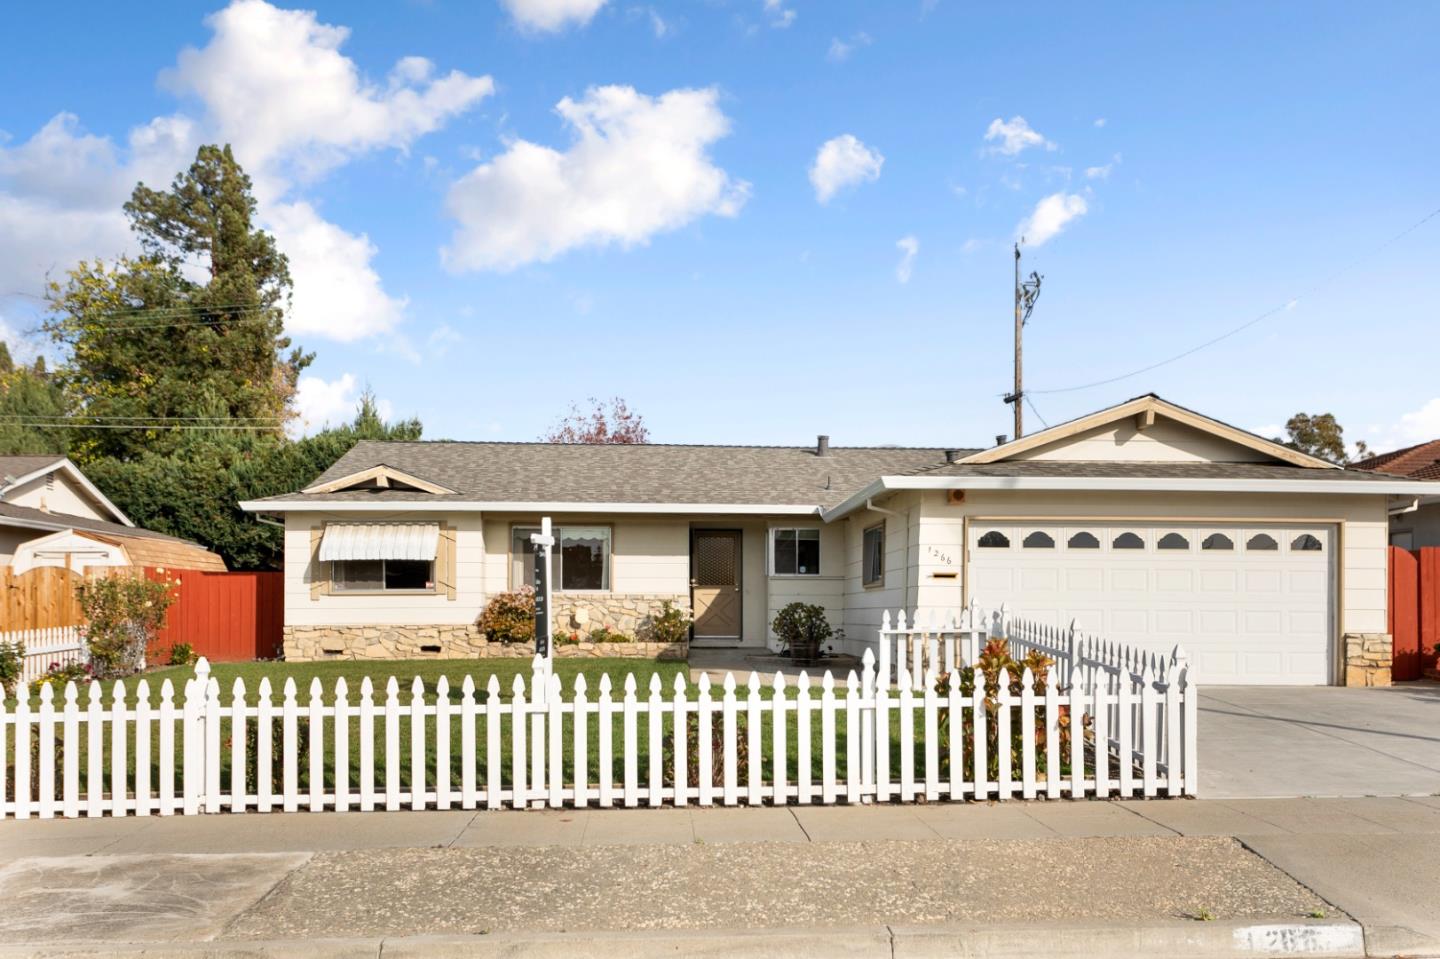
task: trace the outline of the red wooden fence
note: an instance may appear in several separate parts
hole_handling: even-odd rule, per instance
[[[242,661],[276,658],[282,649],[283,607],[282,572],[207,572],[167,568],[146,568],[146,575],[152,579],[179,578],[178,598],[168,611],[166,624],[157,637],[156,647],[162,652],[177,643],[189,643],[197,653],[213,661]]]
[[[1395,681],[1420,679],[1425,669],[1437,669],[1437,646],[1440,642],[1440,547],[1425,547],[1412,552],[1392,545],[1389,549],[1389,616],[1388,629],[1394,641],[1392,675]]]

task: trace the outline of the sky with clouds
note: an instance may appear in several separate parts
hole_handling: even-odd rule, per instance
[[[1440,320],[1440,216],[1395,240],[1440,205],[1440,128],[1432,121],[1440,68],[1428,44],[1440,28],[1440,8],[1419,2],[983,7],[947,0],[857,3],[810,0],[436,0],[291,6],[236,0],[73,9],[36,5],[10,12],[0,48],[0,139],[0,335],[23,357],[36,351],[37,293],[74,261],[133,251],[120,207],[137,181],[164,185],[206,142],[229,142],[255,181],[261,219],[290,258],[296,283],[289,332],[318,358],[300,383],[301,430],[346,418],[367,384],[394,415],[419,415],[430,437],[534,439],[576,400],[622,394],[661,441],[804,444],[823,431],[843,444],[981,445],[1009,428],[1012,242],[1025,237],[1026,268],[1046,275],[1026,339],[1027,424],[1053,423],[1149,390],[1245,427],[1270,431],[1297,410],[1335,412],[1352,438],[1384,447],[1440,436],[1440,382],[1432,373]],[[1240,331],[1173,363],[1154,365],[1246,324]]]

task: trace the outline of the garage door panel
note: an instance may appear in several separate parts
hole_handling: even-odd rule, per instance
[[[1213,593],[1232,593],[1236,592],[1240,580],[1238,571],[1234,569],[1201,569],[1198,574],[1198,587],[1202,592]]]
[[[1149,622],[1149,615],[1147,611],[1134,609],[1116,609],[1111,612],[1111,625],[1114,632],[1118,634],[1133,634],[1142,635],[1148,632]]]
[[[1244,576],[1246,592],[1255,592],[1278,593],[1282,591],[1284,581],[1280,571],[1273,569],[1247,569]]]
[[[1194,580],[1193,571],[1189,569],[1162,569],[1155,570],[1155,582],[1157,591],[1170,592],[1191,592],[1194,588]]]
[[[1028,567],[1022,566],[1020,572],[1020,581],[1021,589],[1027,593],[1051,593],[1058,592],[1060,588],[1060,570],[1052,567]]]
[[[1147,570],[1141,569],[1118,568],[1111,571],[1111,586],[1113,590],[1136,591],[1146,591],[1149,586],[1149,576]]]
[[[1098,592],[1103,589],[1104,578],[1103,569],[1095,566],[1086,568],[1066,567],[1065,572],[1065,588],[1072,592],[1081,592],[1085,591]]]
[[[1054,550],[981,550],[970,542],[974,600],[987,608],[1005,603],[1017,616],[1063,627],[1073,621],[1081,632],[1166,655],[1177,643],[1186,648],[1201,683],[1317,684],[1329,681],[1334,616],[1333,529],[1324,525],[1128,524],[1067,522]],[[984,522],[983,530],[999,529],[1017,545],[1030,527],[1026,523]],[[1099,550],[1067,549],[1068,537],[1082,531],[1091,533],[1103,546]],[[1157,543],[1174,531],[1196,545],[1190,550],[1160,550]],[[1219,532],[1234,544],[1234,550],[1197,548],[1208,535]],[[1144,548],[1119,550],[1110,546],[1124,532],[1140,537]],[[1321,550],[1299,550],[1291,545],[1306,533],[1321,540]],[[1246,544],[1262,532],[1279,547],[1273,550],[1250,549]]]

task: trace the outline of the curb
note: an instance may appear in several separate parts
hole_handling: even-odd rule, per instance
[[[1348,919],[1281,922],[1167,920],[1142,924],[1117,922],[965,924],[762,930],[669,930],[636,932],[506,933],[471,935],[298,940],[223,941],[150,943],[57,943],[0,945],[0,959],[49,956],[56,959],[203,956],[213,959],[324,959],[365,956],[405,959],[412,957],[465,957],[469,959],[561,959],[577,955],[638,959],[681,956],[780,959],[917,959],[960,957],[971,959],[1019,959],[1023,957],[1196,957],[1269,957],[1299,955],[1348,959],[1366,955],[1361,925]]]

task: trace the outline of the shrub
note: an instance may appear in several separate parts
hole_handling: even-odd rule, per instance
[[[193,645],[185,642],[177,642],[171,646],[169,664],[173,666],[179,666],[192,665],[198,661],[198,654]]]
[[[588,636],[588,641],[596,644],[619,643],[625,643],[634,642],[633,638],[624,634],[612,631],[608,627],[598,626],[591,630]]]
[[[533,642],[535,637],[535,613],[534,590],[528,586],[517,590],[498,594],[488,602],[478,621],[478,625],[490,640],[507,644]]]
[[[966,666],[958,670],[958,687],[964,697],[974,696],[978,676],[983,685],[984,704],[987,715],[986,732],[989,776],[998,776],[999,761],[998,716],[999,672],[1006,670],[1008,691],[1017,698],[1023,691],[1023,672],[1027,667],[1032,673],[1032,692],[1044,695],[1049,671],[1055,661],[1037,651],[1032,651],[1022,660],[1015,660],[1011,654],[1008,641],[992,638],[981,651],[974,667]],[[1062,704],[1057,722],[1061,762],[1061,770],[1048,771],[1047,734],[1043,723],[1037,721],[1035,729],[1035,749],[1037,770],[1046,774],[1063,775],[1069,772],[1069,746],[1072,733],[1069,708]],[[1011,769],[1019,769],[1023,756],[1023,730],[1019,705],[1011,705]],[[951,727],[948,705],[939,709],[942,765],[948,764],[950,738],[958,732]],[[962,718],[962,752],[973,757],[974,725],[973,712],[966,710]],[[949,694],[950,674],[944,671],[935,677],[935,690],[945,702]],[[970,768],[972,759],[966,758],[966,768]]]
[[[63,665],[57,662],[50,664],[46,671],[36,682],[37,687],[52,684],[58,687],[62,687],[71,681],[79,683],[87,683],[94,680],[94,668],[88,663],[74,663]]]
[[[798,662],[809,662],[819,658],[821,644],[833,636],[834,632],[825,616],[825,609],[818,605],[793,602],[781,609],[771,624],[772,629],[783,644],[783,651],[788,651],[792,659]]]
[[[22,672],[25,650],[24,644],[18,640],[13,642],[0,642],[0,697],[3,697],[3,691],[7,689],[13,689],[20,679]]]
[[[181,584],[178,579],[151,580],[137,573],[124,572],[85,582],[80,588],[80,604],[87,620],[84,632],[95,674],[98,678],[107,679],[130,675],[144,668],[146,651],[165,619],[167,610],[176,598],[175,588]],[[156,567],[163,574],[163,567]]]
[[[663,601],[660,611],[649,618],[643,628],[643,634],[647,641],[663,644],[672,644],[684,642],[687,638],[693,619],[689,611],[676,605],[670,600]]]

